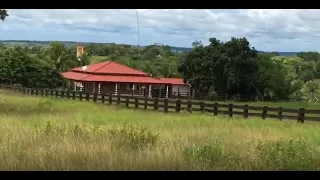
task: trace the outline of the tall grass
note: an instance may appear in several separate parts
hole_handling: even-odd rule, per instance
[[[279,121],[268,119],[264,121],[259,118],[251,118],[247,119],[195,114],[166,114],[158,112],[128,109],[121,107],[110,106],[70,100],[24,96],[20,94],[11,92],[5,92],[0,95],[7,97],[5,103],[0,105],[0,160],[0,170],[320,170],[320,164],[319,150],[320,144],[320,125],[316,123],[299,124],[294,121]]]

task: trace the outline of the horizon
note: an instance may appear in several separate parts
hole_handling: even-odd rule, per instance
[[[91,44],[89,43],[98,44],[109,44],[114,43],[118,45],[122,45],[120,43],[110,42],[98,42],[80,41],[62,40],[37,40],[19,39],[9,39],[11,40],[5,39],[0,39],[0,43],[2,42],[13,41],[20,42],[24,41],[37,42],[65,42],[76,43],[80,43]],[[256,49],[257,51],[262,52],[270,52],[287,53],[294,53],[305,52],[309,52],[307,51],[267,51],[259,49]],[[170,46],[172,48],[179,48],[190,49],[190,50],[192,49],[191,45],[190,47],[183,47],[173,46],[167,45]],[[147,45],[139,45],[142,47],[153,45],[154,44],[149,44]],[[130,44],[122,44],[125,45],[136,46],[138,45]],[[314,52],[319,52],[317,51],[311,51]],[[168,44],[164,44],[162,45],[166,45]]]

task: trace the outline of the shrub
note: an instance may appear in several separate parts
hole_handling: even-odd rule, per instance
[[[315,156],[316,150],[310,145],[305,141],[298,139],[299,140],[294,140],[284,140],[274,141],[260,142],[257,147],[259,155],[259,161],[258,165],[259,169],[268,170],[314,170],[319,169],[319,162]]]
[[[52,107],[51,109],[52,105],[52,102],[48,100],[43,100],[41,99],[38,103],[36,107],[35,106],[34,111],[39,112],[46,112],[51,111]]]
[[[241,159],[237,156],[236,155],[231,153],[231,152],[224,151],[221,145],[221,141],[217,140],[216,139],[213,143],[199,146],[200,147],[186,148],[184,150],[184,154],[188,161],[192,164],[195,169],[205,169],[226,170],[233,170],[241,168]]]
[[[159,134],[155,134],[145,128],[138,128],[125,124],[124,126],[120,128],[114,127],[110,129],[109,129],[108,133],[112,140],[116,145],[120,147],[124,147],[132,149],[138,149],[140,150],[146,147],[150,147],[155,145],[159,138]]]

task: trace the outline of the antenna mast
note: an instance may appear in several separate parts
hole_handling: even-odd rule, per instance
[[[139,59],[140,57],[140,35],[139,20],[139,13],[137,8],[136,12],[137,16],[137,31],[138,35],[137,33],[138,37],[138,45]]]

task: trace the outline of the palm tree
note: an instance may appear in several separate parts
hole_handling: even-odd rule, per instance
[[[71,49],[66,48],[64,44],[57,42],[52,42],[50,46],[45,52],[44,56],[50,64],[51,64],[53,68],[59,71],[66,71],[70,69],[79,65],[79,63],[75,53],[73,53]],[[80,57],[80,59],[84,59],[87,61],[88,61],[86,56],[82,56],[84,57]]]
[[[9,16],[7,12],[8,11],[4,9],[0,9],[0,18],[3,22],[6,18],[7,17]]]

